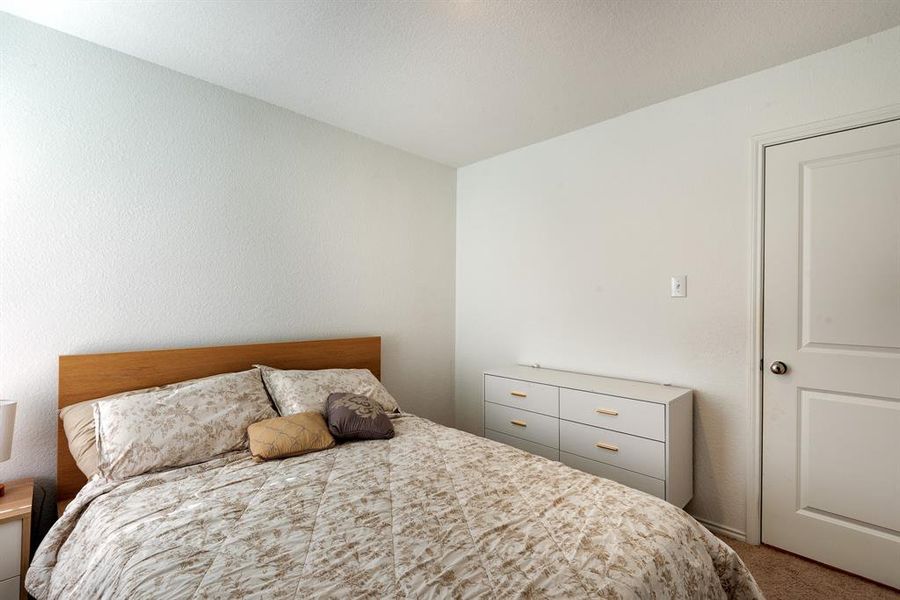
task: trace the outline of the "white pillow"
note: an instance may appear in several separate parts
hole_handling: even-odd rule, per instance
[[[400,411],[397,402],[388,392],[377,378],[368,369],[281,370],[261,365],[256,365],[260,370],[266,386],[280,414],[286,416],[303,412],[318,412],[324,415],[326,400],[331,393],[346,392],[367,396],[380,405],[389,415]]]
[[[253,369],[248,371],[224,374],[101,399],[94,406],[94,423],[96,427],[99,471],[105,478],[118,480],[152,471],[202,462],[223,453],[247,447],[247,429],[250,424],[276,416],[262,383],[259,370]]]

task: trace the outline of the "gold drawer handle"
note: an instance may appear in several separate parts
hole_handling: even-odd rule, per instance
[[[614,416],[618,416],[618,411],[611,409],[602,408],[598,408],[594,411],[599,414]]]
[[[511,420],[510,423],[516,426],[522,427],[526,427],[527,426],[526,422],[525,422],[521,420]]]
[[[618,452],[619,448],[618,447],[614,445],[601,442],[597,442],[599,443],[596,443],[596,447],[603,449],[609,450],[614,452]]]
[[[509,393],[513,396],[524,398],[528,396],[525,392],[517,391],[512,391]]]

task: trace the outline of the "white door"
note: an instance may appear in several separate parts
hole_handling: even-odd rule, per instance
[[[768,147],[765,157],[764,333],[762,542],[900,588],[900,120]],[[777,361],[783,362],[787,369],[782,375]]]

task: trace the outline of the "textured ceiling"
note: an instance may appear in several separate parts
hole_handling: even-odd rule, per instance
[[[900,0],[731,0],[461,1],[381,2],[339,1],[121,2],[46,2],[31,0],[0,0],[0,9],[59,30],[257,98],[449,165],[460,166],[591,124],[622,113],[841,44],[900,24]]]

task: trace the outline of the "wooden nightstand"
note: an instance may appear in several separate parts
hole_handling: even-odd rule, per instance
[[[3,550],[0,554],[0,600],[23,600],[27,598],[24,588],[24,579],[29,565],[32,506],[34,483],[32,479],[6,482],[5,495],[0,498],[0,546]]]
[[[75,499],[73,498],[66,499],[57,501],[57,518],[60,518],[63,514],[68,505]]]

